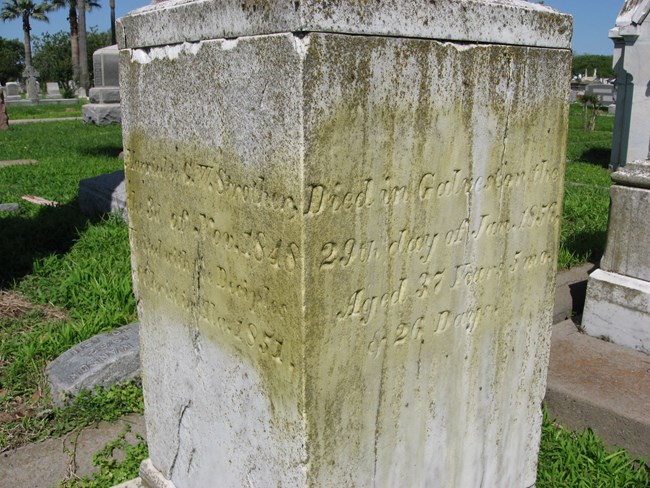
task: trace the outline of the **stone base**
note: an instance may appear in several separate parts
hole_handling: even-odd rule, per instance
[[[99,104],[120,103],[120,96],[119,87],[96,87],[89,90],[89,96],[90,102],[95,104]]]
[[[650,283],[618,274],[604,271],[600,269],[593,272],[589,279],[586,302],[582,322],[585,332],[592,336],[597,337],[650,354]]]
[[[126,195],[124,171],[122,170],[116,172],[82,180],[80,182],[78,197],[80,208],[83,213],[90,216],[109,213],[116,213],[121,216],[124,220],[127,220]]]
[[[10,101],[18,101],[22,99],[23,98],[19,95],[5,95],[5,102]]]
[[[121,106],[118,104],[111,104],[106,103],[102,104],[87,104],[82,107],[82,117],[84,123],[90,123],[101,126],[116,123],[121,123]]]
[[[150,459],[145,459],[140,466],[140,477],[145,488],[175,488],[175,485],[161,474],[153,464]]]
[[[551,416],[572,430],[582,431],[589,426],[602,439],[608,448],[624,448],[634,457],[650,458],[650,413],[647,408],[650,403],[650,375],[648,371],[648,356],[626,347],[596,339],[580,332],[572,321],[566,321],[553,327],[546,396],[544,402]]]

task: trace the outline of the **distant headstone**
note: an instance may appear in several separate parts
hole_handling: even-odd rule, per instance
[[[542,5],[520,0],[402,1],[198,1],[160,2],[119,19],[126,186],[135,288],[138,293],[148,440],[155,478],[178,488],[233,487],[529,487],[534,485],[550,338],[561,213],[571,51],[571,18]]]
[[[21,94],[21,88],[19,83],[15,82],[7,82],[5,88],[5,102],[17,101],[22,99]]]
[[[119,52],[117,44],[96,50],[93,54],[94,87],[115,87],[119,86]]]
[[[97,386],[107,387],[117,383],[129,380],[138,376],[140,367],[139,354],[139,323],[134,323],[114,330],[108,333],[95,336],[73,347],[48,364],[45,371],[46,376],[51,388],[53,400],[58,405],[64,404],[67,399],[75,396],[83,389],[92,389]]]
[[[23,75],[26,79],[27,89],[27,98],[30,102],[34,103],[38,103],[40,101],[39,94],[39,84],[37,79],[39,75],[39,73],[33,66],[29,66],[23,71]]]
[[[577,90],[571,90],[570,93],[569,102],[572,103],[576,102],[578,93]]]
[[[615,89],[614,85],[607,84],[601,83],[592,83],[587,85],[585,89],[585,94],[591,94],[595,95],[599,98],[601,107],[606,107],[615,102]]]
[[[62,98],[58,83],[54,82],[47,82],[46,86],[47,88],[47,98],[50,99],[58,99]]]
[[[650,354],[650,254],[647,247],[650,242],[650,160],[630,162],[611,175],[616,184],[610,188],[611,206],[609,217],[606,251],[601,261],[601,268],[592,273],[588,283],[587,296],[582,321],[586,333]]]
[[[90,89],[88,95],[91,103],[82,107],[83,122],[99,125],[106,125],[121,122],[119,79],[119,53],[117,45],[113,45],[97,50],[93,55],[94,79],[94,87]]]
[[[21,92],[19,83],[15,82],[7,82],[5,88],[7,97],[8,96],[16,96],[20,99],[20,94]]]
[[[645,160],[649,157],[650,137],[650,97],[650,61],[650,21],[647,16],[650,9],[650,0],[625,0],[617,19],[615,27],[608,33],[614,44],[614,53],[613,58],[617,90],[615,120],[610,165],[614,170],[630,161]]]
[[[126,195],[124,177],[124,170],[115,172],[81,180],[78,193],[78,200],[82,212],[87,215],[95,215],[111,213],[116,213],[126,220],[127,219],[126,200]]]

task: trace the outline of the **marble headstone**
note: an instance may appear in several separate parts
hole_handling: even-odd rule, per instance
[[[519,0],[360,2],[206,0],[160,2],[124,16],[119,23],[126,184],[134,278],[141,322],[142,361],[150,460],[142,466],[150,485],[182,488],[220,486],[528,487],[534,484],[552,316],[562,198],[569,94],[571,18],[544,6]]]

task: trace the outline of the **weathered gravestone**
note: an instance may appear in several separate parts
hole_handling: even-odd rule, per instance
[[[614,168],[624,165],[629,161],[644,160],[649,157],[650,135],[650,127],[647,122],[650,118],[650,62],[650,22],[647,18],[650,8],[650,0],[625,0],[617,19],[615,27],[609,31],[609,37],[614,41],[614,69],[616,73],[616,89],[617,93],[614,132],[610,165]]]
[[[599,83],[595,82],[590,84],[586,86],[585,90],[585,94],[596,95],[599,99],[601,107],[607,107],[615,102],[615,89],[614,85],[607,84],[603,83]]]
[[[114,123],[120,123],[121,119],[119,84],[119,48],[115,45],[99,49],[93,53],[94,87],[89,90],[89,97],[90,103],[82,107],[83,122],[99,125],[106,125]]]
[[[5,86],[5,101],[15,101],[21,99],[20,92],[21,94],[20,85],[16,82],[7,82]]]
[[[616,184],[610,190],[611,202],[606,250],[601,262],[601,268],[592,273],[589,280],[582,323],[586,333],[650,354],[650,255],[647,250],[650,239],[650,160],[630,162],[611,175]]]
[[[47,82],[46,86],[47,90],[47,98],[50,99],[61,99],[62,97],[61,92],[59,88],[59,86],[57,82]]]
[[[28,66],[23,72],[23,77],[27,79],[25,81],[27,88],[27,99],[32,103],[37,103],[40,101],[39,94],[39,85],[38,80],[39,72],[32,66]]]
[[[534,485],[552,314],[566,137],[571,18],[540,5],[518,0],[360,2],[307,0],[266,2],[209,0],[166,2],[138,10],[119,21],[126,180],[135,286],[139,301],[147,427],[151,459],[142,471],[151,486],[173,483],[177,488],[223,486],[527,487]]]
[[[57,405],[62,405],[67,399],[75,396],[83,389],[92,389],[97,386],[107,387],[114,384],[132,379],[139,375],[139,326],[137,322],[114,330],[108,333],[97,335],[73,347],[48,364],[45,371],[54,401]]]

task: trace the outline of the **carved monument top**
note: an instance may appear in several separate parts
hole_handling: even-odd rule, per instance
[[[561,48],[570,49],[572,33],[572,17],[545,6],[521,0],[468,0],[462,1],[392,0],[388,2],[369,2],[358,0],[274,0],[171,0],[160,2],[135,10],[118,21],[120,48],[137,48],[213,39],[288,32],[326,32],[407,37],[455,41],[465,41]]]
[[[650,0],[626,0],[617,18],[616,26],[621,27],[629,25],[639,25],[643,23],[650,11]]]

